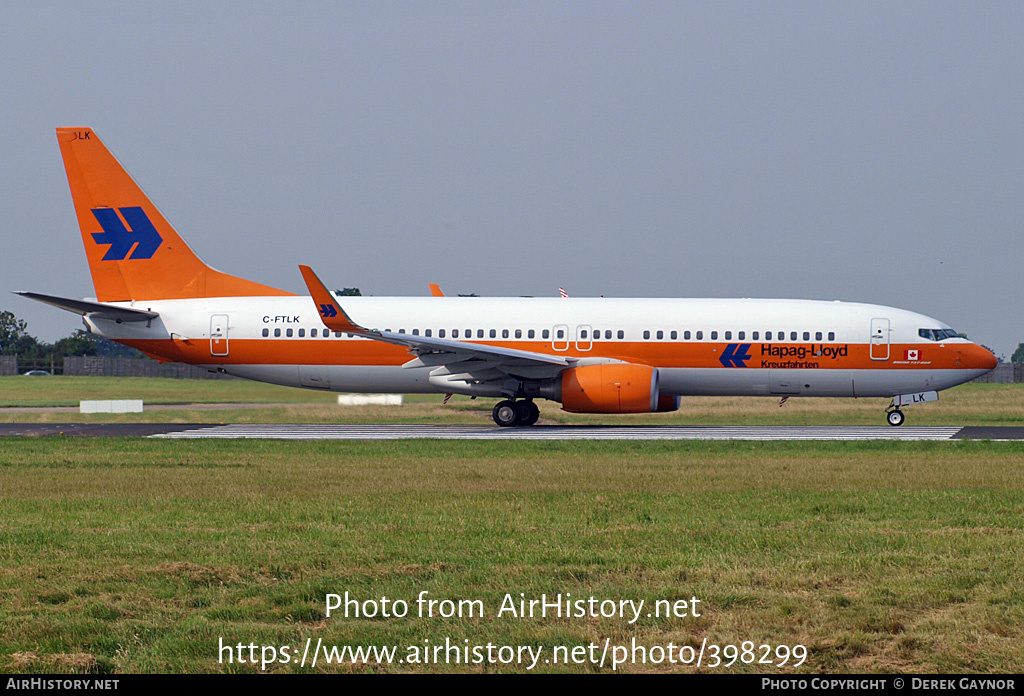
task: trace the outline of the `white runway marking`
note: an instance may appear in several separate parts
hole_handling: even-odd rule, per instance
[[[779,440],[949,440],[960,431],[959,427],[822,426],[538,426],[522,428],[501,428],[494,426],[428,425],[269,425],[229,424],[154,435],[159,438],[241,438],[307,440],[384,440],[407,439],[548,440],[751,440],[756,441]]]

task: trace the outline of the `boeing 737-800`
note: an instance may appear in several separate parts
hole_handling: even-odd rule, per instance
[[[892,397],[886,415],[891,425],[903,423],[902,405],[937,400],[937,392],[976,378],[994,368],[997,361],[990,351],[960,336],[946,324],[915,312],[879,305],[812,300],[411,297],[341,297],[329,292],[309,266],[299,266],[310,295],[302,296],[225,274],[206,265],[176,232],[90,128],[58,128],[57,134],[96,294],[95,299],[77,300],[29,292],[19,294],[83,315],[88,331],[135,348],[160,361],[178,361],[258,381],[330,391],[460,394],[501,399],[492,412],[500,426],[533,425],[540,414],[535,399],[549,399],[576,413],[633,413],[677,410],[683,395],[722,395],[848,397]]]

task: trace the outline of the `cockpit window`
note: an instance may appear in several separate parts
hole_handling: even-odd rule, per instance
[[[929,329],[923,328],[918,331],[919,336],[928,340],[936,341],[940,341],[952,338],[958,338],[958,333],[952,329]]]

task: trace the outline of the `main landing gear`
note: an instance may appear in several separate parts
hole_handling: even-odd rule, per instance
[[[530,426],[535,424],[539,418],[539,409],[531,399],[517,401],[511,400],[504,400],[495,405],[492,414],[495,423],[501,427],[524,426]]]

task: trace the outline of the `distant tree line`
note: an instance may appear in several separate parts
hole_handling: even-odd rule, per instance
[[[40,340],[28,333],[26,321],[6,310],[0,312],[0,355],[15,355],[25,362],[45,363],[69,356],[99,356],[140,358],[144,357],[139,351],[94,335],[80,329],[76,330],[72,335],[62,338],[51,344]]]

